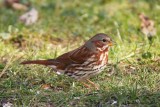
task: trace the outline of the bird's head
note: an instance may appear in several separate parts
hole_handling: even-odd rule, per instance
[[[108,50],[110,46],[114,45],[113,44],[113,41],[112,40],[108,35],[103,33],[98,33],[100,34],[97,34],[94,36],[89,40],[85,43],[85,45],[87,48],[96,52],[99,51],[105,51],[107,49]]]

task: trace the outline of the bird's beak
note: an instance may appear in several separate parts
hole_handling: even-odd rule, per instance
[[[115,42],[111,41],[111,42],[107,44],[110,46],[112,46],[116,44]]]

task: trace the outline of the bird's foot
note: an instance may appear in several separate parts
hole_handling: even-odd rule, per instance
[[[99,85],[96,84],[88,79],[84,80],[86,81],[81,81],[81,82],[85,87],[89,89],[93,89],[94,87],[95,90],[99,90]]]
[[[96,84],[88,79],[85,80],[90,84],[97,90],[99,90],[99,85]]]
[[[90,85],[86,84],[86,83],[81,81],[81,82],[86,88],[90,89],[91,88]]]

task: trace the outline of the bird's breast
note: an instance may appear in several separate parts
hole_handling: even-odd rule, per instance
[[[107,64],[108,60],[108,51],[104,52],[101,52],[101,53],[97,55],[97,65],[103,65]]]

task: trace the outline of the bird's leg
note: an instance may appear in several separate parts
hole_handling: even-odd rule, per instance
[[[83,81],[80,82],[87,88],[90,88],[90,86]]]
[[[88,79],[85,80],[92,85],[96,90],[99,90],[99,86],[98,86],[93,82]]]

